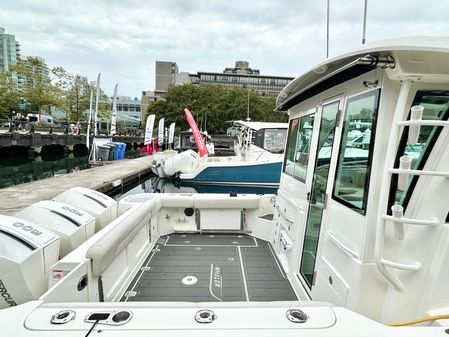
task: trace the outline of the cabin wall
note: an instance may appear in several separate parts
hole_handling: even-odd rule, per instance
[[[380,188],[375,181],[382,174],[383,164],[383,154],[388,143],[389,127],[396,103],[395,99],[399,87],[397,83],[388,80],[381,70],[372,71],[326,91],[317,96],[291,109],[290,119],[306,115],[315,111],[314,128],[306,178],[303,183],[283,172],[275,213],[276,241],[274,246],[298,294],[305,300],[309,299],[332,302],[336,305],[345,306],[372,317],[380,317],[386,285],[379,274],[374,259],[374,245],[370,243],[374,238],[375,230],[374,225],[377,214],[376,198]],[[367,205],[365,214],[360,214],[332,198],[333,182],[336,176],[337,159],[342,133],[345,109],[348,100],[362,93],[377,90],[381,87],[377,118],[377,127],[375,135],[376,143],[372,154],[376,167],[372,167]],[[326,189],[327,202],[321,218],[321,228],[317,227],[315,234],[319,241],[314,270],[316,274],[313,284],[310,289],[299,271],[301,267],[301,262],[309,208],[307,193],[311,191],[316,154],[312,151],[318,145],[318,133],[322,106],[339,101],[340,122],[335,131],[333,148]],[[287,256],[284,252],[280,233],[285,230],[293,242],[292,252]],[[377,295],[372,297],[373,291]],[[367,287],[371,288],[368,292]]]
[[[390,143],[390,133],[400,129],[393,122],[401,82],[389,77],[388,71],[377,69],[328,90],[290,109],[290,120],[315,113],[313,134],[310,138],[311,146],[305,180],[301,181],[283,172],[276,205],[273,234],[273,245],[297,292],[303,300],[311,299],[330,302],[336,305],[344,306],[377,320],[389,321],[427,315],[443,305],[449,303],[449,297],[438,295],[448,278],[447,268],[441,268],[442,261],[447,260],[449,235],[446,225],[436,228],[417,226],[405,226],[405,240],[396,240],[392,225],[386,225],[384,255],[389,260],[403,262],[418,261],[424,265],[419,272],[400,271],[387,267],[404,282],[406,291],[400,292],[385,279],[376,265],[375,248],[379,214],[387,213],[386,204],[380,204],[380,195],[386,171],[385,165],[396,158],[384,158]],[[369,176],[368,195],[364,212],[356,211],[334,196],[334,186],[337,175],[338,152],[343,138],[343,123],[349,102],[365,93],[381,90],[375,127],[371,133],[371,140],[375,139]],[[330,161],[326,192],[327,200],[320,219],[312,220],[313,226],[307,227],[310,211],[308,198],[314,183],[314,169],[317,144],[323,106],[327,106],[334,100],[340,101],[341,119],[335,130],[332,156]],[[449,208],[447,201],[449,182],[448,178],[422,177],[419,181],[410,200],[405,216],[420,219],[435,217],[445,220]],[[449,171],[449,160],[447,152],[448,131],[444,129],[427,163],[432,170]],[[308,253],[306,237],[314,236],[318,243],[315,260],[313,282],[301,273],[303,255]],[[402,113],[402,120],[406,120],[416,94],[418,90],[449,90],[446,84],[430,84],[423,81],[414,81],[406,100],[406,107]],[[410,299],[410,290],[417,295]],[[357,176],[352,176],[352,182],[357,181]],[[437,200],[430,196],[442,196]],[[290,246],[286,251],[286,240]],[[438,247],[437,255],[433,247]]]

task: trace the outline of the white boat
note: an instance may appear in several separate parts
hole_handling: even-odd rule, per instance
[[[276,108],[289,113],[290,126],[286,157],[293,169],[287,172],[284,164],[278,196],[197,194],[146,194],[127,197],[120,204],[120,216],[54,265],[53,270],[62,270],[64,276],[38,300],[0,311],[3,336],[91,336],[99,334],[106,336],[357,336],[447,336],[448,327],[449,299],[447,262],[449,258],[448,194],[449,188],[449,38],[411,38],[385,41],[327,61],[292,81],[281,93]],[[369,124],[371,132],[364,158],[349,155],[353,146],[350,124],[353,118]],[[7,298],[8,289],[3,286],[0,293]],[[325,145],[332,152],[320,151]],[[404,321],[397,326],[385,325]]]
[[[202,184],[248,186],[278,186],[283,162],[283,152],[288,124],[281,123],[235,121],[233,126],[236,138],[234,148],[235,156],[200,157],[195,151],[191,150],[184,151],[179,154],[160,161],[157,165],[160,177],[169,177],[178,179],[183,182]]]

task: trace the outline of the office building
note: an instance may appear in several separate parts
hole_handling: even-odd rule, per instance
[[[173,62],[168,62],[156,61],[156,85],[155,95],[158,97],[165,92],[170,85],[180,85],[186,83],[192,83],[198,85],[208,84],[213,85],[218,85],[228,87],[239,87],[256,91],[263,96],[277,96],[280,92],[294,77],[261,75],[259,69],[253,69],[249,67],[249,62],[245,61],[237,61],[234,68],[225,68],[223,72],[219,73],[213,72],[204,72],[200,71],[195,74],[180,73],[177,65]]]
[[[157,97],[155,96],[155,92],[151,91],[142,91],[141,102],[141,119],[143,119],[145,115],[150,102],[153,102],[157,100]]]

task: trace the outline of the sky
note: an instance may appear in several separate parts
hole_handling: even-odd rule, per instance
[[[123,0],[0,0],[0,27],[5,28],[6,33],[15,35],[21,46],[22,56],[42,56],[49,67],[61,66],[71,73],[87,76],[90,81],[96,80],[97,74],[101,72],[101,88],[112,96],[115,83],[119,84],[119,95],[140,98],[142,90],[155,90],[155,60],[176,62],[181,71],[193,73],[200,71],[221,72],[227,67],[233,67],[238,59],[248,61],[251,68],[260,69],[261,75],[297,76],[326,59],[326,0]],[[407,36],[449,36],[449,0],[368,0],[366,28],[366,43],[386,39]],[[361,46],[363,21],[364,0],[329,0],[329,58]]]

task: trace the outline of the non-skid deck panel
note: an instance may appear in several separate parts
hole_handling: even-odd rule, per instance
[[[158,244],[145,261],[141,269],[134,278],[121,301],[175,301],[198,302],[227,301],[264,301],[293,300],[297,299],[291,286],[280,270],[276,260],[267,242],[245,235],[217,234],[213,236],[201,234],[174,234],[167,236],[167,240],[158,240]],[[181,244],[185,241],[189,243]]]
[[[219,245],[240,246],[257,246],[256,239],[248,235],[221,234],[200,234],[190,233],[188,234],[174,234],[168,236],[165,245],[195,245],[208,246],[212,245],[215,246]]]

